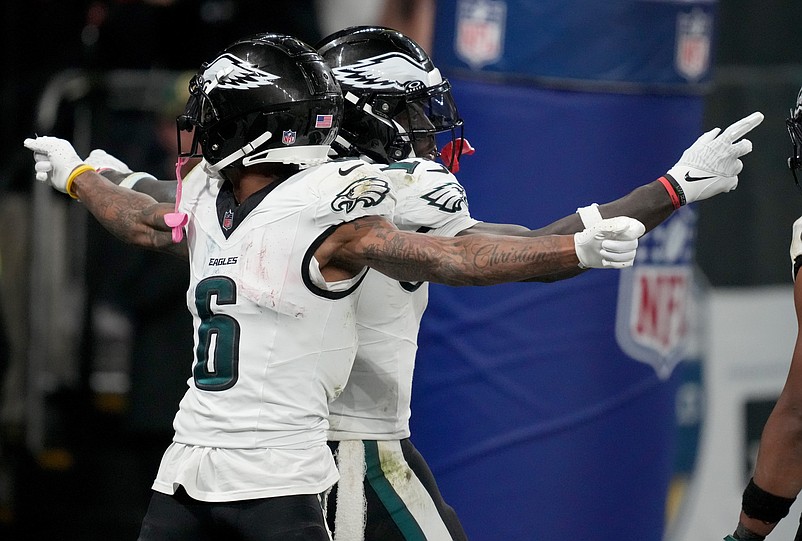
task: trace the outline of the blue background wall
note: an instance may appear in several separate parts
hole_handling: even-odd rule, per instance
[[[421,334],[413,404],[413,440],[427,458],[449,503],[457,509],[471,539],[604,539],[661,540],[666,521],[666,499],[681,454],[688,469],[687,431],[681,439],[674,412],[678,387],[692,374],[698,377],[698,364],[682,363],[672,371],[678,355],[676,348],[630,357],[620,335],[635,316],[622,300],[644,293],[636,287],[643,269],[686,277],[692,262],[695,216],[692,209],[684,209],[644,239],[636,268],[625,272],[597,270],[557,284],[515,284],[485,288],[451,288],[434,286]],[[701,132],[702,99],[709,72],[678,65],[678,42],[693,38],[691,55],[712,42],[713,2],[621,1],[439,1],[434,60],[450,80],[476,154],[464,160],[458,177],[467,189],[472,215],[481,220],[541,226],[592,202],[608,202],[662,175]],[[679,20],[691,11],[697,15],[696,35],[689,37]],[[692,330],[686,321],[671,340],[686,340]],[[467,27],[480,41],[460,44]],[[680,249],[667,250],[673,241]]]

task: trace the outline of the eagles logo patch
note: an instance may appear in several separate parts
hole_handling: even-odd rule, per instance
[[[214,86],[223,89],[245,90],[273,84],[273,81],[280,78],[279,76],[260,70],[248,62],[228,53],[224,53],[216,59],[205,70],[203,74],[205,81],[204,91],[209,92]]]
[[[421,198],[427,201],[429,205],[435,206],[444,212],[455,213],[467,207],[467,197],[464,189],[460,184],[453,182],[448,182],[421,196]]]
[[[348,213],[355,209],[360,204],[365,208],[371,207],[379,204],[391,190],[388,182],[382,179],[373,177],[359,179],[355,181],[337,195],[331,204],[333,210]]]
[[[332,70],[339,83],[343,85],[363,89],[405,91],[405,86],[414,81],[428,81],[428,74],[422,65],[407,55],[396,52],[392,52],[357,61],[353,64],[339,67]]]

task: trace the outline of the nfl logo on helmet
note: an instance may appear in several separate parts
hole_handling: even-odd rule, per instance
[[[292,130],[284,130],[282,136],[282,143],[286,145],[291,145],[295,143],[296,139],[296,132]]]

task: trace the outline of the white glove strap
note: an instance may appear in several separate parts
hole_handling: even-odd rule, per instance
[[[603,220],[603,219],[598,208],[598,204],[594,203],[588,206],[577,208],[576,212],[578,213],[585,228],[589,228]]]
[[[136,172],[131,174],[126,177],[120,182],[119,186],[124,188],[133,189],[134,185],[141,179],[146,178],[157,180],[154,176],[148,173],[144,172]]]

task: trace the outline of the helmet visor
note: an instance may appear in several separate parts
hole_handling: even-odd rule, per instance
[[[450,84],[447,80],[438,85],[412,92],[406,95],[406,109],[396,116],[396,120],[404,126],[411,134],[433,134],[451,130],[456,127],[461,126],[463,121],[460,117],[450,89]]]

